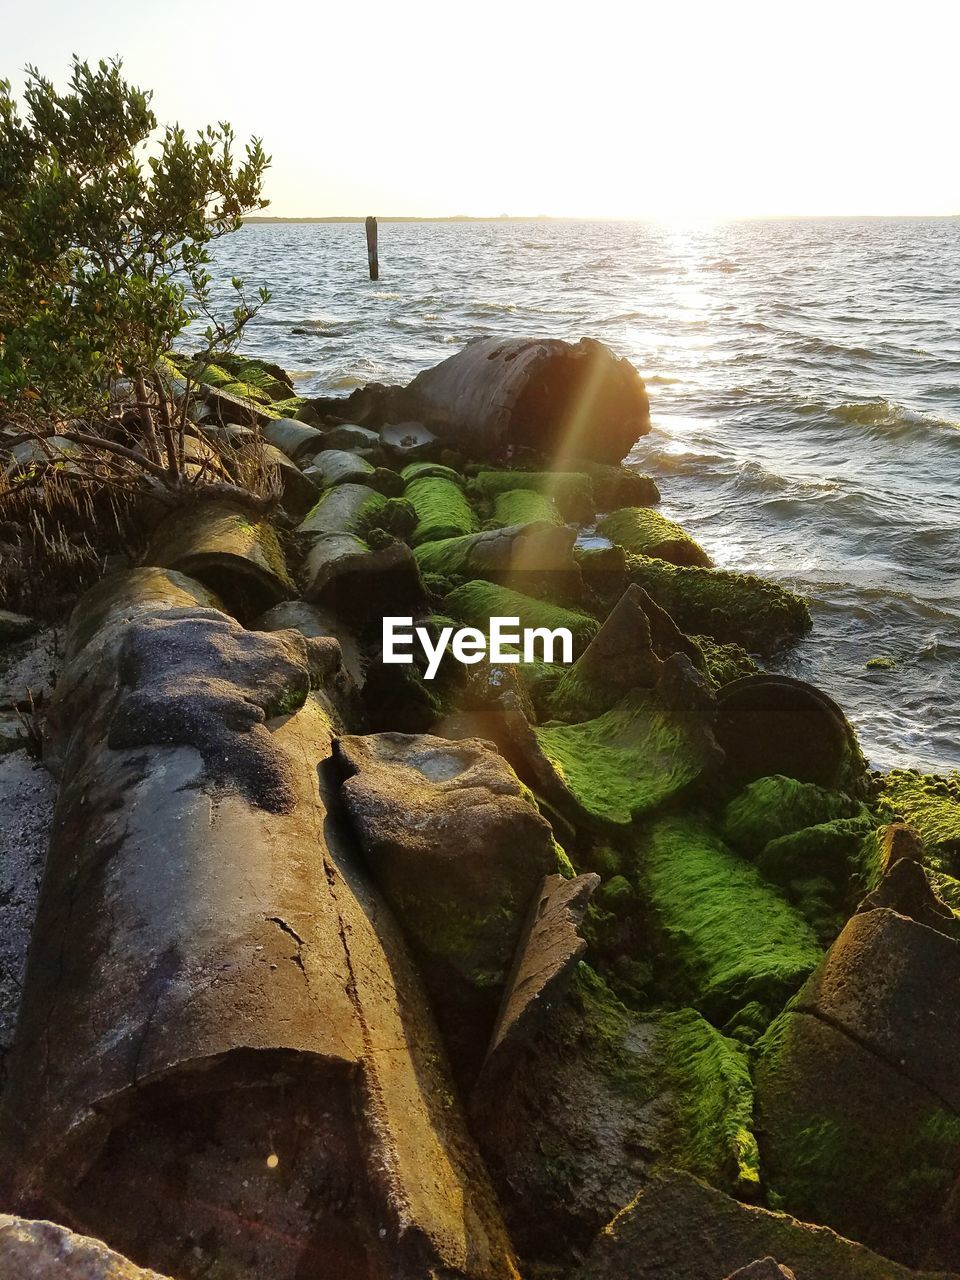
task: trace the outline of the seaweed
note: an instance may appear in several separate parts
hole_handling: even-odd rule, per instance
[[[598,532],[630,552],[671,562],[678,565],[694,565],[710,567],[712,563],[706,552],[681,526],[667,519],[655,510],[643,506],[623,508],[603,518],[597,525]]]
[[[412,544],[416,547],[423,543],[447,539],[472,533],[476,527],[474,515],[460,487],[450,480],[436,476],[423,476],[408,483],[403,495],[416,512],[417,524],[412,536]]]

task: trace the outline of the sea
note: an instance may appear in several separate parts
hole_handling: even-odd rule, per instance
[[[657,478],[664,514],[686,526],[721,567],[764,574],[807,596],[815,623],[812,633],[770,665],[824,688],[847,711],[873,767],[960,768],[960,218],[872,219],[667,222],[557,221],[386,222],[379,227],[380,280],[369,281],[363,223],[252,223],[217,244],[213,272],[220,297],[235,275],[251,290],[266,284],[272,297],[247,331],[243,351],[274,359],[290,371],[301,394],[345,394],[368,381],[404,382],[480,335],[592,336],[630,359],[647,382],[654,428],[632,450],[627,463]],[[867,667],[878,656],[894,666]]]

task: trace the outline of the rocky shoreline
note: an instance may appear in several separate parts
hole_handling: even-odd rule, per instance
[[[841,708],[815,687],[764,670],[764,661],[810,631],[806,602],[773,582],[715,567],[696,541],[657,511],[657,485],[621,463],[650,420],[640,375],[598,343],[483,339],[402,388],[371,385],[342,400],[298,397],[281,367],[237,357],[204,371],[190,442],[195,465],[230,478],[252,465],[273,475],[279,502],[267,516],[221,497],[152,513],[140,563],[119,565],[82,595],[65,630],[30,636],[31,620],[0,614],[7,655],[0,668],[4,944],[0,954],[1,1199],[0,1276],[140,1277],[143,1267],[183,1280],[409,1277],[722,1280],[726,1277],[880,1280],[960,1274],[960,919],[960,781],[905,771],[871,774]],[[459,661],[384,663],[382,619],[409,616],[430,635],[514,616],[522,627],[570,630],[574,663]],[[189,364],[172,357],[167,376],[175,393]],[[6,469],[37,464],[14,452]]]

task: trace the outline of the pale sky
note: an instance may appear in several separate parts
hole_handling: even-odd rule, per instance
[[[425,0],[210,2],[206,0],[0,0],[0,74],[19,84],[27,61],[61,83],[73,52],[92,59],[120,54],[129,78],[153,91],[157,117],[191,127],[230,119],[241,138],[257,132],[275,161],[266,186],[275,215],[528,215],[603,217],[960,213],[957,67],[960,3],[887,3],[883,0],[740,0],[635,2],[492,0],[471,4]]]

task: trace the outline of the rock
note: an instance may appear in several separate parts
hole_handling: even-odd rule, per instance
[[[369,462],[353,453],[338,449],[325,448],[314,456],[306,473],[323,489],[344,483],[363,484],[368,482],[375,469]]]
[[[918,1273],[878,1255],[824,1227],[800,1221],[787,1215],[739,1203],[699,1179],[678,1171],[666,1170],[653,1176],[635,1197],[598,1236],[581,1269],[575,1273],[576,1280],[711,1280],[735,1272],[766,1252],[776,1257],[801,1280],[951,1280],[942,1273]]]
[[[704,567],[712,567],[711,559],[699,544],[681,527],[648,507],[624,507],[603,518],[597,525],[598,532],[629,552],[668,561],[678,565],[698,565]]]
[[[472,487],[480,496],[490,502],[509,491],[530,490],[549,497],[563,517],[572,524],[592,521],[597,509],[591,477],[585,472],[540,471],[529,472],[512,470],[481,471],[472,479]]]
[[[444,443],[475,457],[491,456],[510,446],[524,446],[546,453],[581,454],[604,461],[618,462],[650,427],[648,400],[642,379],[626,360],[617,358],[605,345],[585,338],[575,345],[553,339],[512,339],[480,338],[439,365],[418,375],[402,393],[401,402],[411,418],[425,423]]]
[[[720,1022],[753,1000],[775,1011],[796,991],[822,958],[822,951],[810,927],[797,910],[747,862],[728,849],[701,817],[685,815],[661,818],[640,831],[635,844],[635,877],[661,938],[664,964],[681,996]]]
[[[374,547],[351,534],[330,533],[319,535],[313,543],[301,570],[305,599],[331,607],[351,626],[373,627],[379,637],[383,616],[417,616],[425,605],[425,593],[416,563],[408,546],[398,540],[388,540]]]
[[[5,1077],[5,1059],[13,1040],[27,955],[35,914],[38,891],[43,872],[56,794],[55,780],[43,766],[30,759],[23,749],[8,753],[0,753],[0,1089]]]
[[[629,465],[610,465],[589,460],[577,463],[589,477],[594,491],[597,510],[609,512],[625,507],[639,507],[659,504],[661,498],[657,485],[652,477],[639,472]]]
[[[3,475],[5,479],[12,479],[32,468],[44,468],[51,464],[68,470],[76,466],[70,460],[83,452],[84,446],[76,443],[65,437],[54,435],[43,440],[37,439],[25,440],[8,450],[11,460],[4,466]]]
[[[677,566],[655,558],[626,554],[628,579],[643,587],[671,616],[682,630],[689,634],[705,634],[722,643],[737,643],[752,652],[767,654],[810,630],[812,624],[807,604],[803,599],[775,583],[750,575],[696,566]],[[614,576],[614,593],[617,597],[622,590]]]
[[[419,422],[402,422],[385,425],[380,431],[379,441],[391,456],[399,462],[427,458],[442,449],[442,442],[429,429]]]
[[[880,779],[878,799],[879,809],[892,821],[900,820],[910,824],[919,831],[930,857],[943,860],[949,865],[960,852],[960,774],[925,775],[913,770],[892,770]]]
[[[474,532],[476,528],[476,519],[460,485],[443,477],[423,476],[408,482],[403,495],[412,505],[418,517],[411,541],[414,547],[426,542],[455,538]]]
[[[678,1163],[747,1195],[756,1193],[756,1148],[751,1132],[752,1095],[746,1052],[689,1009],[666,1014],[638,1014],[619,1003],[602,980],[581,962],[572,975],[567,995],[555,1003],[536,1034],[503,1062],[503,1070],[486,1070],[471,1098],[475,1129],[503,1202],[507,1220],[522,1255],[567,1264],[663,1163]]]
[[[544,628],[551,631],[560,628],[569,630],[573,640],[574,653],[581,651],[597,632],[598,625],[595,619],[584,613],[550,603],[546,600],[524,595],[520,592],[491,582],[473,580],[445,595],[443,602],[443,612],[486,633],[489,629],[489,619],[494,616],[518,618],[520,629]]]
[[[363,667],[361,655],[353,632],[331,610],[322,610],[304,601],[298,600],[285,602],[276,606],[260,617],[255,624],[255,630],[271,631],[296,630],[309,639],[332,637],[337,641],[341,652],[341,659],[344,667],[358,689],[363,685]],[[329,683],[325,680],[324,687],[329,690]]]
[[[166,1280],[156,1272],[140,1268],[96,1239],[71,1232],[66,1228],[47,1221],[32,1221],[0,1213],[0,1280]]]
[[[522,591],[529,586],[532,594],[547,594],[563,598],[582,594],[580,575],[573,558],[576,531],[571,527],[540,521],[421,543],[416,549],[416,559],[423,573],[470,578],[487,578],[506,582]],[[556,589],[547,591],[544,582],[544,574],[552,575],[546,582]]]
[[[71,616],[64,644],[64,662],[71,663],[99,633],[104,633],[115,625],[163,609],[199,607],[219,610],[223,607],[216,595],[201,583],[184,574],[154,567],[138,567],[119,571],[106,577],[83,594]]]
[[[145,556],[146,563],[188,574],[214,590],[239,618],[248,618],[279,602],[296,594],[276,532],[266,520],[254,521],[244,509],[225,502],[205,502],[184,511],[173,511],[155,530]]]
[[[451,467],[438,462],[418,461],[409,463],[402,468],[400,475],[406,485],[416,479],[432,476],[446,479],[456,484],[463,484],[463,476]]]
[[[562,525],[564,521],[555,502],[550,495],[531,488],[519,488],[501,492],[496,495],[493,502],[492,520],[502,527],[539,523]]]
[[[730,787],[740,787],[755,779],[780,773],[803,781],[858,794],[864,789],[866,766],[854,732],[840,708],[829,697],[811,685],[787,676],[762,674],[744,677],[724,686],[718,694],[718,738],[727,754],[727,780]]]
[[[905,823],[891,823],[882,828],[876,833],[880,846],[879,865],[884,872],[889,871],[896,862],[905,859],[922,863],[924,856],[924,846],[922,838],[918,830]]]
[[[438,1274],[516,1280],[512,1257],[491,1189],[456,1103],[440,1043],[393,917],[360,869],[350,835],[336,815],[337,789],[328,771],[332,737],[328,712],[314,695],[297,712],[265,720],[269,757],[278,757],[288,803],[268,809],[251,801],[246,788],[214,789],[202,755],[176,727],[157,744],[152,715],[136,718],[125,700],[162,680],[176,654],[134,638],[148,626],[143,615],[133,623],[114,623],[121,646],[94,635],[84,679],[60,692],[64,771],[0,1125],[4,1172],[14,1180],[17,1201],[59,1208],[137,1260],[188,1280],[209,1276],[212,1269],[289,1280],[330,1268],[350,1277]],[[296,633],[230,633],[230,647],[185,645],[172,681],[249,681],[241,698],[275,711],[289,663],[278,650],[307,645]],[[242,732],[233,698],[209,697],[207,737]],[[118,714],[144,728],[135,747],[108,744]],[[162,612],[159,629],[172,635],[179,624]],[[127,681],[131,663],[150,683]],[[196,625],[214,626],[201,610]]]
[[[263,462],[277,468],[282,486],[282,503],[286,510],[295,515],[305,511],[315,504],[319,495],[319,489],[286,454],[271,444],[260,442],[259,447]]]
[[[329,429],[324,436],[324,447],[328,449],[353,451],[363,449],[374,449],[379,446],[381,438],[377,432],[365,427],[348,423],[344,423]]]
[[[5,644],[25,639],[35,633],[38,629],[39,625],[35,620],[24,615],[12,612],[4,609],[0,609],[0,644]]]
[[[293,461],[298,462],[322,449],[326,448],[326,433],[297,419],[287,418],[267,420],[262,427],[263,437],[273,446],[277,448]]]
[[[858,914],[886,908],[956,939],[960,925],[953,910],[938,898],[927,877],[927,873],[918,861],[901,858],[888,867],[876,888],[864,898],[856,910]]]
[[[500,995],[532,900],[544,877],[557,870],[557,853],[550,826],[529,801],[511,768],[489,743],[478,740],[451,741],[430,736],[385,733],[364,737],[343,737],[336,744],[337,757],[345,774],[343,798],[374,880],[394,909],[433,991],[460,997],[464,987]]]
[[[333,533],[353,533],[363,514],[374,512],[385,504],[384,496],[365,484],[346,483],[326,489],[298,527],[298,532],[304,534]]]
[[[26,738],[25,724],[18,718],[9,718],[0,716],[0,756],[24,748]]]
[[[705,684],[682,655],[674,655],[663,666],[663,671],[655,689],[636,689],[599,717],[572,725],[550,723],[534,729],[521,714],[510,713],[508,725],[514,750],[533,786],[577,822],[622,828],[679,794],[705,773],[717,768],[723,758],[712,735],[712,699]]]
[[[276,411],[267,407],[266,400],[260,401],[251,397],[248,393],[252,389],[235,382],[218,387],[201,383],[194,387],[194,393],[210,409],[212,416],[222,424],[236,423],[240,425],[246,425],[266,427],[270,423],[277,420]]]
[[[590,898],[600,883],[600,877],[593,872],[568,879],[558,874],[547,876],[534,896],[494,1029],[484,1066],[487,1072],[501,1073],[524,1045],[529,1044],[562,998],[576,965],[586,952],[586,942],[577,932]]]
[[[731,1274],[725,1280],[797,1280],[795,1273],[790,1269],[781,1265],[772,1257],[768,1256],[753,1262]]]
[[[765,1186],[784,1208],[811,1221],[823,1223],[910,1267],[958,1268],[955,1217],[948,1208],[960,1169],[960,1118],[938,1095],[919,1083],[901,1067],[902,1058],[917,1076],[917,1060],[951,1019],[938,995],[928,989],[922,1006],[907,1024],[923,1032],[917,1044],[900,1039],[893,1058],[882,1057],[812,1011],[808,996],[802,996],[804,1008],[792,1006],[773,1023],[759,1043],[756,1071],[757,1128]],[[908,991],[895,979],[889,996],[890,970],[885,967],[879,978],[877,998],[864,998],[862,1019],[870,1035],[879,1035],[878,1017],[890,1012],[899,991]],[[845,930],[834,946],[824,968],[832,973],[846,948]],[[947,946],[957,946],[931,930],[906,922]],[[791,1264],[790,1254],[778,1247],[771,1250]],[[837,1006],[852,1020],[848,1001]],[[950,1064],[933,1068],[951,1074]]]
[[[756,859],[762,854],[771,842],[807,828],[841,819],[854,819],[862,813],[862,806],[844,793],[782,775],[763,776],[750,783],[729,802],[723,812],[720,825],[725,839],[747,856]]]
[[[960,1042],[960,942],[887,908],[854,914],[821,964],[802,989],[795,1002],[796,1010],[816,1016],[885,1062],[895,1064],[897,1071],[943,1101],[952,1110],[960,1113],[960,1062],[953,1047]]]

